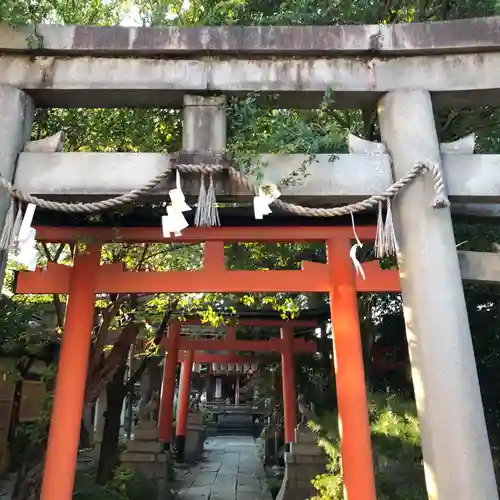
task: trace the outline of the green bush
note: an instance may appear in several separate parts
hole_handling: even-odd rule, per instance
[[[125,468],[119,468],[115,473],[113,479],[104,485],[99,485],[95,483],[95,470],[90,468],[77,471],[73,499],[78,500],[134,500],[153,499],[157,498],[157,493],[155,485],[147,478],[142,475]]]
[[[423,500],[427,499],[422,462],[419,425],[414,404],[395,395],[371,394],[369,406],[369,415],[374,453],[374,463],[378,500]],[[317,477],[313,482],[318,492],[314,500],[343,500],[343,483],[341,471],[341,461],[337,414],[329,413],[309,425],[318,435],[318,443],[324,450],[329,459],[327,468],[329,473]]]

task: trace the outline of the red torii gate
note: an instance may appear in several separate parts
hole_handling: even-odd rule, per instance
[[[330,296],[338,406],[344,481],[350,500],[376,500],[366,392],[356,293],[400,291],[398,270],[381,270],[377,261],[363,264],[366,280],[355,274],[349,254],[351,248],[352,230],[348,227],[326,226],[301,227],[243,227],[187,228],[182,236],[171,239],[177,242],[205,242],[203,270],[199,271],[147,272],[128,272],[116,264],[100,265],[101,243],[118,240],[122,242],[165,242],[160,227],[145,228],[37,227],[37,240],[48,242],[74,242],[89,236],[97,243],[90,244],[85,252],[76,249],[72,267],[50,264],[45,271],[18,273],[16,293],[50,293],[69,294],[59,364],[42,487],[41,500],[68,500],[72,498],[81,419],[94,314],[94,297],[95,293],[217,292],[328,292]],[[276,270],[266,271],[226,270],[224,262],[224,242],[245,242],[249,241],[266,242],[327,242],[327,264],[305,262],[301,270]],[[375,240],[376,227],[357,227],[358,237],[362,240]],[[169,335],[168,348],[179,351],[179,335]]]
[[[249,319],[238,321],[240,326],[280,326],[281,339],[257,340],[236,340],[236,327],[233,323],[226,326],[226,333],[224,339],[194,339],[183,337],[181,333],[182,326],[188,324],[200,324],[199,320],[171,321],[166,335],[162,340],[162,347],[166,349],[160,405],[159,428],[159,438],[169,448],[173,418],[173,404],[175,389],[176,362],[172,364],[171,359],[178,360],[180,352],[185,351],[182,362],[176,425],[176,446],[182,458],[186,435],[189,407],[189,398],[192,376],[192,367],[195,360],[195,352],[210,350],[239,351],[272,351],[281,353],[285,443],[293,443],[296,420],[296,398],[294,356],[296,352],[313,353],[317,351],[315,343],[302,338],[294,339],[294,327],[317,327],[317,321],[297,320],[284,321]],[[238,356],[211,354],[211,358],[219,360],[226,358],[233,362],[237,362]]]

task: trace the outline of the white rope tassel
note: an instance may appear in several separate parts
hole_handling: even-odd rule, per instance
[[[209,184],[207,189],[205,189],[203,173],[200,185],[200,190],[197,209],[195,217],[195,225],[199,227],[209,227],[220,226],[220,220],[216,200],[216,193],[212,174],[209,174]]]
[[[385,254],[385,230],[383,216],[383,206],[382,202],[378,202],[378,208],[377,225],[375,243],[375,254],[378,259],[384,258]]]
[[[207,191],[207,199],[208,211],[206,223],[207,227],[221,226],[220,221],[217,205],[215,187],[212,174],[210,174],[209,179],[209,185]]]
[[[354,235],[356,242],[352,247],[350,251],[350,256],[355,268],[357,274],[360,274],[365,281],[366,277],[362,266],[358,259],[356,254],[358,248],[362,248],[363,246],[357,235],[355,227],[354,218],[352,211],[350,214],[351,215],[352,227]]]
[[[205,211],[206,203],[207,192],[206,191],[204,179],[205,176],[202,172],[200,180],[200,187],[195,216],[194,223],[195,227],[201,227],[203,219],[203,212]]]
[[[387,211],[385,223],[384,234],[384,244],[385,256],[391,256],[396,254],[398,247],[395,231],[393,220],[391,199],[389,197],[387,200]]]
[[[0,236],[0,250],[4,251],[8,251],[13,243],[15,238],[14,233],[14,229],[16,217],[16,201],[11,196],[10,205],[5,219],[4,226],[2,232]]]

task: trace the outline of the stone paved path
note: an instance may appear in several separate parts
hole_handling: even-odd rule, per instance
[[[177,494],[177,499],[188,500],[272,500],[267,485],[261,460],[258,455],[256,441],[250,436],[219,436],[217,437],[209,438],[205,444],[206,456],[204,461],[190,469],[183,478],[178,474],[181,486]]]

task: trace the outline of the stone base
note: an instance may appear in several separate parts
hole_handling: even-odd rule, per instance
[[[206,427],[203,423],[203,414],[199,412],[189,412],[187,420],[187,429],[186,436],[176,436],[175,442],[177,454],[177,460],[180,462],[186,461],[191,462],[196,462],[201,460],[206,436]]]
[[[290,444],[290,451],[285,453],[285,474],[282,485],[276,500],[301,500],[316,495],[317,491],[311,483],[316,476],[325,473],[325,468],[326,458],[323,452],[317,445],[317,440],[315,434],[308,429],[300,426],[296,429],[295,436],[296,442]]]
[[[203,452],[205,440],[206,440],[206,428],[204,425],[200,425],[188,424],[187,433],[184,450],[184,459],[187,461],[193,462],[201,460]]]
[[[169,500],[173,498],[172,493],[169,487],[169,480],[171,464],[170,452],[162,451],[162,445],[158,440],[158,430],[154,423],[147,422],[138,425],[134,432],[134,439],[128,442],[126,451],[121,454],[120,459],[122,466],[129,468],[152,480],[156,485],[158,495],[156,500]]]
[[[143,423],[141,422],[135,427],[134,432],[134,441],[158,441],[158,429],[156,424],[152,422],[147,422]]]

